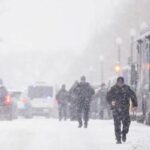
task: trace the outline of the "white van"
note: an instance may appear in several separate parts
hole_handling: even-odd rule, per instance
[[[44,116],[48,118],[51,116],[51,112],[53,108],[54,103],[54,99],[53,98],[54,92],[53,87],[45,84],[35,84],[37,85],[29,86],[27,92],[31,107],[33,117],[34,116]]]

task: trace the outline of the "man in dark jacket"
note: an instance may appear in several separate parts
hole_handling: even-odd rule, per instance
[[[90,104],[92,97],[95,93],[94,89],[92,88],[88,82],[86,82],[86,79],[84,75],[82,78],[81,76],[81,81],[76,88],[76,91],[78,91],[77,106],[78,120],[79,124],[79,128],[81,128],[83,124],[82,123],[82,111],[84,115],[84,127],[87,128],[88,124],[89,117],[90,105]]]
[[[128,133],[130,124],[130,116],[129,114],[130,100],[132,101],[133,110],[135,111],[138,105],[137,102],[137,98],[135,94],[130,88],[130,87],[124,84],[124,78],[122,77],[118,77],[116,85],[114,85],[108,93],[107,95],[107,99],[112,108],[113,112],[114,123],[115,129],[115,134],[117,142],[117,144],[121,144],[121,134],[122,136],[122,141],[125,142],[126,140],[126,134]],[[121,132],[121,123],[123,124],[123,128]]]
[[[68,97],[68,93],[66,89],[66,86],[63,84],[59,92],[57,93],[56,97],[57,103],[58,101],[59,113],[59,119],[60,121],[64,118],[65,121],[67,118],[67,111]]]

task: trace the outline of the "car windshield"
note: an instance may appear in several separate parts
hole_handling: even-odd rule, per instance
[[[32,99],[37,98],[46,98],[54,96],[53,95],[53,88],[49,86],[30,86],[28,89],[28,97]]]
[[[14,99],[15,98],[19,99],[22,93],[20,92],[12,92],[11,95]]]

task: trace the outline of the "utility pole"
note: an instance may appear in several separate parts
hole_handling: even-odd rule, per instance
[[[119,73],[120,76],[121,72],[121,50],[122,40],[119,36],[116,40],[117,49],[118,59],[118,66],[120,66],[120,69],[118,73]]]
[[[104,58],[105,57],[101,56],[98,58],[100,59],[100,63],[101,73],[101,83],[105,82],[104,81]]]

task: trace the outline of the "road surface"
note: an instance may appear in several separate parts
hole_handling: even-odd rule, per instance
[[[91,119],[90,124],[88,129],[77,129],[77,123],[68,121],[64,122],[60,122],[57,120],[53,119],[37,118],[32,119],[19,119],[11,122],[7,121],[0,121],[0,150],[150,150],[150,127],[140,124],[133,122],[131,128],[127,143],[120,145],[116,145],[115,143],[113,131],[113,121],[102,121],[98,120],[94,121]]]

